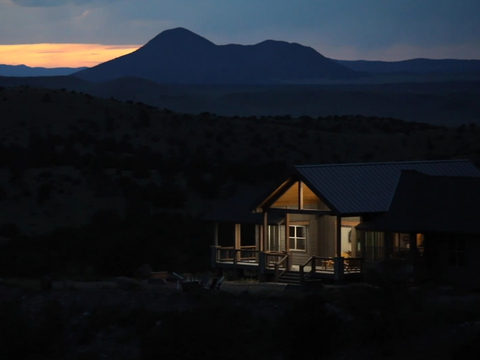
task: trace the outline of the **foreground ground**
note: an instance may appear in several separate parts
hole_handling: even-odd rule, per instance
[[[425,358],[448,359],[461,357],[465,359],[478,358],[479,353],[475,345],[480,336],[480,294],[467,293],[439,287],[420,288],[399,286],[393,287],[365,285],[326,286],[312,293],[278,284],[266,284],[251,282],[225,282],[219,291],[182,291],[173,283],[162,285],[129,284],[124,282],[103,282],[93,283],[53,282],[53,290],[40,290],[38,281],[4,281],[0,287],[0,357],[6,359],[158,359],[184,359],[207,356],[236,359],[246,355],[252,358],[293,359],[298,357],[316,359],[367,358],[416,359]],[[207,343],[217,344],[213,353],[206,347]]]

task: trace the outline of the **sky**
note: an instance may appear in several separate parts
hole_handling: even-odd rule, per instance
[[[232,43],[250,45],[269,39],[293,42],[312,47],[326,57],[345,60],[374,60],[393,61],[421,58],[443,59],[447,58],[464,59],[480,59],[480,0],[0,0],[0,64],[52,67],[69,67],[92,66],[133,51],[163,31],[171,28],[184,27],[219,45]]]

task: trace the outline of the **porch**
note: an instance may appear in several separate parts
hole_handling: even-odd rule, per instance
[[[212,246],[212,267],[227,270],[241,270],[254,271],[260,276],[267,276],[271,278],[276,282],[280,282],[285,274],[294,272],[298,273],[299,283],[302,285],[309,280],[318,279],[322,279],[328,281],[350,281],[361,280],[363,267],[363,259],[359,257],[341,257],[337,258],[333,257],[311,256],[307,261],[299,265],[292,264],[292,255],[290,251],[275,252],[271,251],[260,251],[254,246],[243,246],[237,249],[233,247]]]

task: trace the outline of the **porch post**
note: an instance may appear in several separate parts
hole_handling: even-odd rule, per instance
[[[214,225],[214,246],[217,247],[218,247],[218,228],[219,226],[217,222]]]
[[[241,249],[241,224],[235,224],[235,244],[234,242],[235,256],[237,261],[240,261],[241,257],[241,253],[238,251],[236,251]]]
[[[337,215],[336,222],[336,257],[341,257],[341,217]]]
[[[289,221],[290,217],[288,213],[286,214],[285,215],[285,250],[286,252],[290,251],[289,233],[290,219]]]
[[[289,213],[286,213],[285,216],[285,251],[290,255],[290,251],[289,232],[290,217]],[[287,266],[287,271],[289,271],[291,270],[292,260],[289,255]]]
[[[262,251],[262,252],[266,250],[266,244],[268,237],[268,216],[266,211],[264,211],[263,214],[263,236],[260,246],[260,251]]]
[[[211,260],[212,268],[215,268],[216,266],[217,261],[218,237],[218,231],[219,225],[216,221],[214,224],[214,243],[211,249]]]
[[[336,221],[336,255],[334,259],[334,279],[339,282],[343,280],[344,276],[344,264],[343,260],[344,260],[341,256],[341,216],[337,216]]]

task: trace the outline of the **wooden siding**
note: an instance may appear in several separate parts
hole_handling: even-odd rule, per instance
[[[310,214],[296,214],[290,213],[290,224],[308,222],[307,245],[306,251],[298,251],[292,250],[292,265],[302,265],[312,256],[335,257],[336,223],[336,216],[325,215],[321,216]],[[279,243],[280,251],[286,250],[285,225],[278,225]],[[256,233],[256,243],[259,243],[261,236],[260,226],[258,226]],[[356,237],[358,235],[353,226],[352,236]]]
[[[295,223],[299,223],[308,222],[307,243],[306,247],[306,251],[299,251],[291,250],[292,256],[292,265],[303,265],[311,256],[318,255],[318,218],[316,215],[296,214],[290,214],[290,224],[295,225]]]
[[[334,216],[325,215],[320,217],[319,216],[318,237],[318,242],[319,256],[328,257],[334,257],[335,255],[336,224],[336,217]]]

